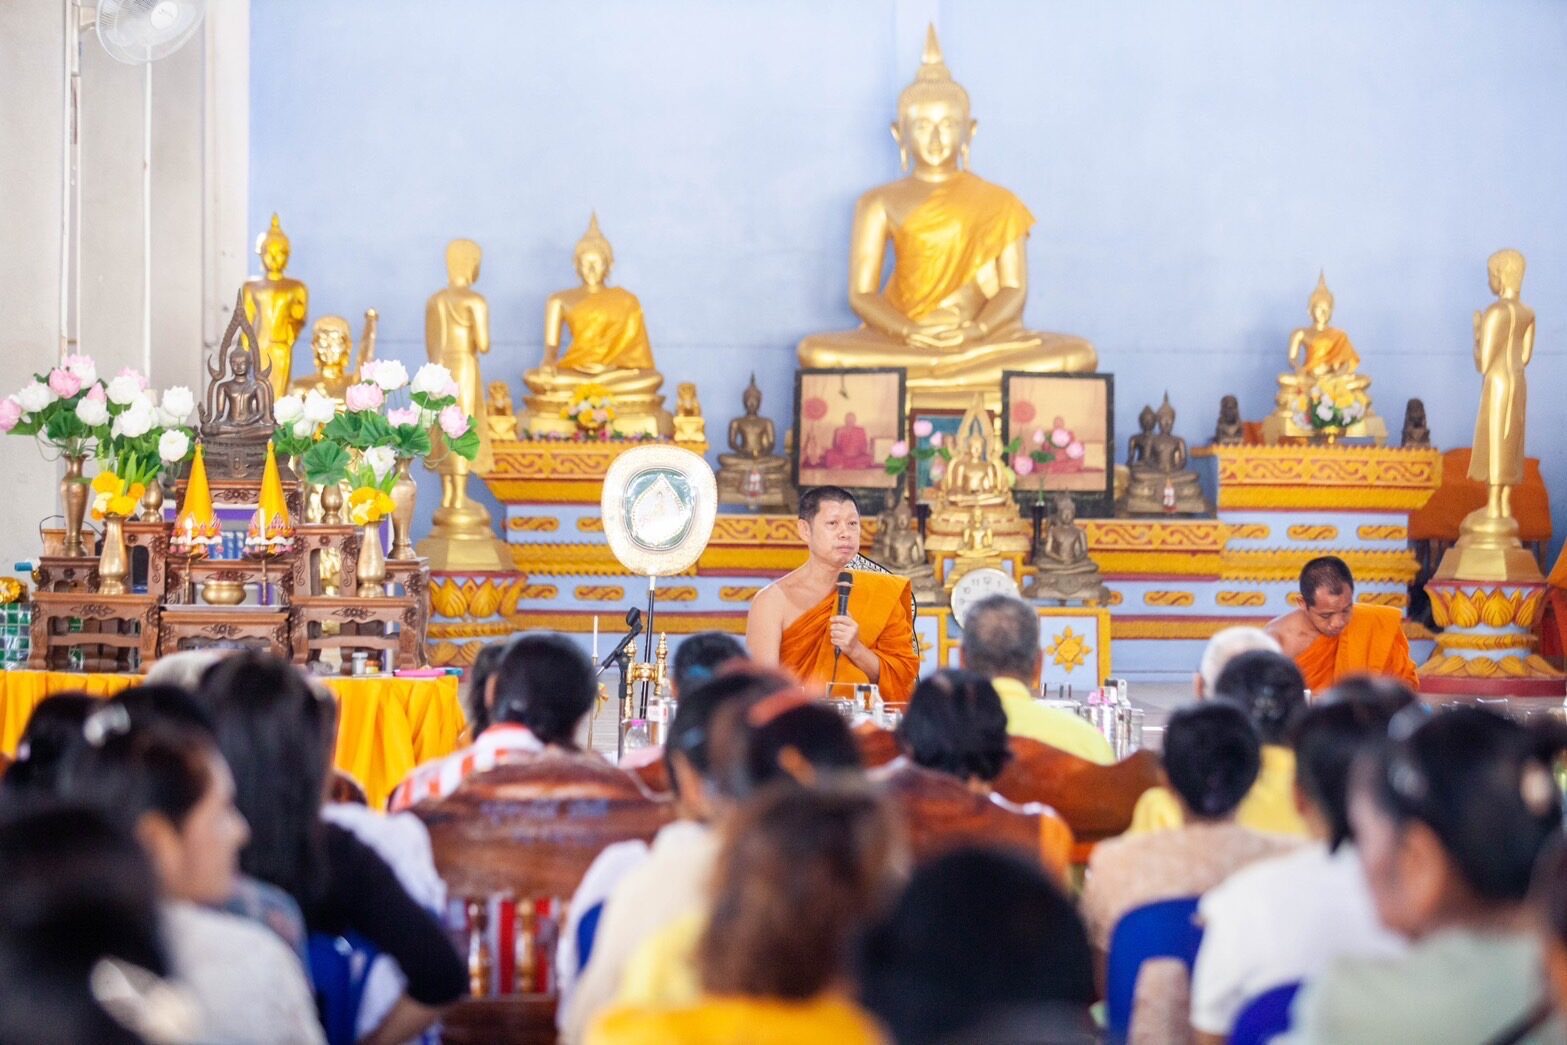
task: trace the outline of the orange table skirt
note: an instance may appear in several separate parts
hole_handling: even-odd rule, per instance
[[[324,678],[339,704],[339,726],[335,759],[337,767],[363,785],[372,807],[383,808],[391,792],[415,765],[454,752],[466,724],[458,699],[458,676],[447,675],[435,678],[366,677]],[[14,670],[0,672],[0,751],[13,756],[31,712],[45,697],[58,692],[79,691],[106,698],[139,681],[138,676]]]

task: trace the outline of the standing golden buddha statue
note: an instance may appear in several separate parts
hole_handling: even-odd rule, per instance
[[[442,477],[442,501],[433,516],[431,534],[417,544],[418,554],[429,559],[432,570],[509,570],[515,568],[507,545],[494,535],[487,508],[467,498],[467,485],[470,472],[489,472],[494,466],[484,389],[478,357],[490,348],[487,300],[472,287],[479,277],[482,254],[479,244],[463,238],[450,241],[445,255],[449,284],[429,298],[426,311],[426,344],[429,361],[448,368],[457,386],[457,405],[473,418],[479,438],[479,451],[472,462],[446,450],[439,429],[432,431],[433,450],[428,462]]]
[[[927,409],[962,409],[980,391],[989,407],[999,408],[1001,371],[1093,372],[1098,360],[1091,343],[1076,336],[1028,331],[1021,325],[1027,293],[1026,239],[1035,219],[1015,194],[966,171],[969,146],[978,123],[970,115],[969,97],[944,65],[935,31],[930,27],[918,76],[900,95],[898,120],[891,128],[906,171],[912,156],[912,175],[866,192],[857,203],[852,229],[849,285],[850,305],[864,323],[858,330],[810,335],[798,344],[798,363],[812,368],[905,367],[910,405]],[[881,287],[887,241],[896,255],[891,276]]]
[[[246,315],[255,332],[261,357],[270,364],[270,382],[275,400],[286,394],[290,381],[293,347],[308,315],[308,292],[304,283],[283,275],[291,253],[290,241],[281,228],[278,214],[274,213],[267,231],[257,238],[256,252],[262,262],[264,276],[246,281],[242,287]]]
[[[1487,484],[1487,504],[1468,514],[1461,524],[1459,542],[1445,554],[1434,577],[1439,580],[1539,581],[1543,576],[1533,555],[1521,546],[1518,524],[1511,510],[1511,489],[1524,481],[1526,400],[1525,370],[1534,353],[1535,313],[1519,300],[1526,259],[1516,250],[1501,250],[1488,259],[1489,288],[1498,298],[1487,308],[1474,314],[1475,364],[1482,377],[1481,398],[1467,478]]]
[[[627,289],[606,285],[614,260],[612,248],[601,232],[594,213],[588,229],[575,248],[574,260],[581,286],[551,294],[546,303],[543,364],[523,376],[530,395],[524,399],[528,410],[521,426],[530,435],[574,433],[577,423],[564,415],[578,389],[588,384],[605,388],[615,401],[614,432],[629,435],[672,436],[674,429],[673,419],[663,408],[663,397],[657,394],[664,378],[655,368],[640,301]],[[563,333],[571,337],[562,356]]]

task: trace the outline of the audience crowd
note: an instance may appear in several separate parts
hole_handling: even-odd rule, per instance
[[[1043,790],[1022,803],[1005,782],[1028,744],[1042,745],[1076,783],[1117,772],[1108,744],[1085,720],[1037,702],[1040,636],[1034,609],[1004,595],[980,601],[965,620],[959,670],[940,670],[920,681],[894,733],[850,721],[793,678],[752,664],[735,638],[715,633],[687,637],[672,658],[676,708],[658,761],[612,771],[586,740],[598,681],[581,647],[563,636],[531,633],[485,648],[464,680],[467,746],[411,772],[382,811],[365,807],[335,767],[335,700],[312,679],[265,653],[183,654],[161,660],[143,683],[108,699],[61,693],[38,704],[0,784],[0,1042],[403,1042],[434,1039],[476,993],[493,993],[500,937],[482,918],[492,898],[454,895],[431,833],[464,809],[501,810],[510,767],[544,764],[610,774],[662,819],[583,858],[571,896],[501,898],[535,934],[501,964],[544,985],[542,1000],[563,1041],[599,1045],[759,1043],[1214,1042],[1236,1041],[1513,1043],[1567,1041],[1567,861],[1559,770],[1567,732],[1552,715],[1519,720],[1479,706],[1431,710],[1395,680],[1357,677],[1308,699],[1299,669],[1258,629],[1220,631],[1194,667],[1195,702],[1172,712],[1162,735],[1160,784],[1126,796],[1119,837],[1077,836]],[[550,816],[578,816],[564,791]]]

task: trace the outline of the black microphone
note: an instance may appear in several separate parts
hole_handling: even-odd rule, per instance
[[[852,571],[845,570],[840,572],[836,580],[837,600],[837,616],[846,616],[853,581]],[[834,645],[834,666],[832,678],[835,682],[838,664],[842,651],[839,647]]]

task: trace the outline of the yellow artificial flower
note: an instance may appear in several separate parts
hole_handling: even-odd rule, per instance
[[[111,496],[107,508],[108,515],[129,516],[135,511],[140,498],[134,498],[126,494]]]
[[[118,476],[111,471],[102,471],[96,475],[92,481],[91,487],[94,492],[99,494],[119,492],[122,484]]]
[[[393,510],[394,505],[389,495],[372,487],[360,487],[352,492],[349,499],[350,515],[351,521],[357,525],[365,525],[380,521]]]

